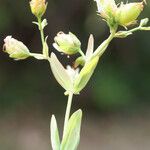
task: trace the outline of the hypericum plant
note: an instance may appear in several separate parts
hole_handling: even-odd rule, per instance
[[[8,35],[4,40],[4,51],[9,54],[10,57],[16,60],[20,60],[25,59],[29,57],[33,57],[39,60],[47,60],[50,64],[51,69],[55,77],[59,84],[63,87],[65,91],[64,95],[68,96],[68,100],[64,122],[63,136],[60,141],[59,133],[56,120],[54,115],[52,115],[50,127],[51,129],[51,142],[53,150],[76,150],[78,146],[80,139],[80,130],[81,126],[82,112],[80,109],[71,115],[70,114],[71,107],[73,95],[79,94],[86,85],[94,72],[100,58],[105,51],[109,44],[113,38],[124,38],[132,34],[136,31],[141,30],[150,30],[150,26],[146,27],[149,20],[148,18],[142,19],[138,24],[137,19],[142,11],[147,1],[127,3],[125,5],[122,1],[120,4],[116,4],[114,0],[95,0],[97,4],[98,11],[98,15],[106,22],[110,30],[110,35],[102,44],[101,43],[95,51],[94,48],[94,40],[93,35],[90,35],[86,52],[85,55],[81,48],[81,43],[77,37],[73,33],[69,32],[68,34],[62,33],[64,32],[59,32],[54,39],[53,47],[61,53],[68,55],[73,55],[79,53],[80,55],[75,61],[73,66],[69,66],[69,65],[65,68],[59,61],[57,57],[53,52],[49,55],[49,48],[47,42],[47,38],[44,34],[44,29],[47,25],[47,20],[42,18],[46,10],[47,6],[46,0],[31,0],[30,4],[31,10],[37,19],[37,22],[32,22],[38,26],[41,35],[42,47],[42,54],[31,53],[27,47],[21,42]],[[122,31],[117,31],[119,26],[122,26],[126,29]],[[138,25],[136,27],[128,30],[128,26]]]

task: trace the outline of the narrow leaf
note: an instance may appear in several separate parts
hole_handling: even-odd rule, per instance
[[[61,150],[76,150],[78,146],[80,139],[80,134],[81,124],[82,116],[82,112],[83,111],[79,110],[74,113],[73,114],[69,120],[66,130],[64,137],[62,140],[61,146]]]
[[[32,22],[32,23],[37,25],[38,27],[39,25],[39,23],[35,21]]]
[[[91,34],[89,38],[88,43],[86,54],[87,59],[88,58],[93,54],[94,46],[94,38],[92,34]]]
[[[60,62],[59,61],[54,53],[52,53],[51,56],[50,63],[52,71],[57,81],[66,91],[71,90],[72,84],[71,78],[70,77],[67,73],[67,72]]]
[[[51,135],[51,142],[53,150],[60,150],[60,142],[59,133],[57,125],[56,119],[54,115],[52,115],[50,127]]]

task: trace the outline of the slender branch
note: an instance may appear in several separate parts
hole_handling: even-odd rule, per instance
[[[85,55],[82,51],[81,49],[79,52],[84,59],[85,57]]]
[[[139,27],[134,28],[126,32],[132,32],[130,33],[137,31],[141,29],[140,25]]]
[[[67,104],[65,117],[64,124],[63,137],[67,126],[67,125],[70,115],[71,106],[72,104],[73,94],[71,91],[68,96],[68,100]]]
[[[111,41],[114,37],[116,32],[116,30],[112,31],[109,37],[97,48],[93,54],[92,58],[93,57],[98,56],[100,57],[105,51]]]
[[[43,49],[44,47],[44,41],[45,43],[44,35],[44,31],[42,27],[42,22],[40,16],[38,19],[39,27],[41,38]]]
[[[137,30],[141,30],[141,29],[140,25],[139,27],[137,27],[127,31],[120,31],[116,33],[114,37],[117,38],[125,38],[130,35],[134,32],[139,31]]]
[[[143,30],[147,31],[150,30],[150,27],[145,27],[139,26],[137,27],[127,31],[120,31],[116,33],[114,37],[117,38],[125,38],[130,35],[134,32],[138,31]]]
[[[42,54],[34,53],[30,53],[30,57],[31,56],[39,60],[46,60],[47,58]]]

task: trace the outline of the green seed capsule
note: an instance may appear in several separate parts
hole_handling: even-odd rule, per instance
[[[101,17],[105,19],[109,25],[113,26],[115,23],[115,15],[117,8],[117,6],[114,0],[95,0],[97,4],[98,12],[99,13]]]
[[[8,56],[16,60],[20,60],[28,58],[30,55],[30,53],[28,49],[22,42],[15,39],[10,36],[8,36],[4,39],[4,43],[5,41],[3,48],[4,46],[4,52],[8,53],[10,55]]]
[[[68,55],[72,55],[78,53],[80,51],[81,43],[77,37],[72,33],[70,31],[68,34],[62,33],[64,32],[59,32],[55,37],[54,39],[55,43],[53,43],[54,48],[60,52],[64,53]]]
[[[117,10],[116,13],[116,22],[120,25],[126,27],[130,25],[135,23],[136,21],[136,20],[142,11],[144,6],[143,3],[144,2],[136,2],[138,3],[133,3],[123,4],[123,2]]]

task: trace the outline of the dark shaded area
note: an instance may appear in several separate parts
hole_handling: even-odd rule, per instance
[[[125,39],[114,39],[101,59],[93,77],[85,89],[81,92],[80,96],[75,96],[73,104],[73,111],[81,107],[84,111],[86,120],[87,114],[94,114],[95,117],[88,116],[92,118],[106,117],[112,114],[120,113],[122,117],[126,114],[133,114],[148,113],[149,115],[150,97],[150,41],[150,32],[146,32],[137,32],[133,35]],[[48,62],[42,61],[38,61],[31,58],[23,61],[15,61],[9,58],[8,55],[0,51],[0,58],[0,126],[5,127],[5,123],[12,124],[12,128],[8,127],[8,131],[12,129],[17,129],[20,125],[22,129],[25,121],[25,127],[28,128],[28,122],[34,126],[37,122],[38,131],[42,127],[42,134],[46,132],[47,136],[46,139],[48,139],[48,124],[46,129],[44,128],[49,122],[50,117],[52,113],[56,114],[60,123],[62,122],[66,105],[66,99],[63,95],[64,91],[56,82],[50,70]],[[45,28],[45,33],[49,36],[48,41],[51,51],[56,52],[62,61],[67,60],[67,56],[61,56],[52,48],[53,38],[57,32],[62,31],[66,32],[70,31],[76,34],[81,41],[83,52],[86,48],[88,37],[91,32],[95,38],[95,48],[109,35],[109,31],[106,25],[96,13],[96,4],[91,0],[68,0],[64,1],[58,0],[49,0],[48,9],[45,16],[48,20],[49,25]],[[3,40],[7,35],[11,35],[15,38],[23,42],[33,52],[40,52],[41,48],[40,36],[37,27],[30,22],[35,21],[34,16],[30,13],[30,9],[27,0],[17,1],[19,0],[6,0],[4,1],[0,1],[0,47],[3,48]],[[148,4],[140,17],[141,19],[145,17],[150,17],[150,4],[148,1]],[[2,135],[6,135],[7,139],[4,143],[1,139],[0,148],[4,145],[8,145],[8,149],[16,150],[17,148],[10,148],[8,142],[11,146],[11,141],[4,132]],[[43,126],[39,121],[45,121]],[[88,119],[91,121],[96,121],[96,119]],[[26,150],[26,148],[19,148],[22,150]],[[36,134],[32,137],[37,137]]]

